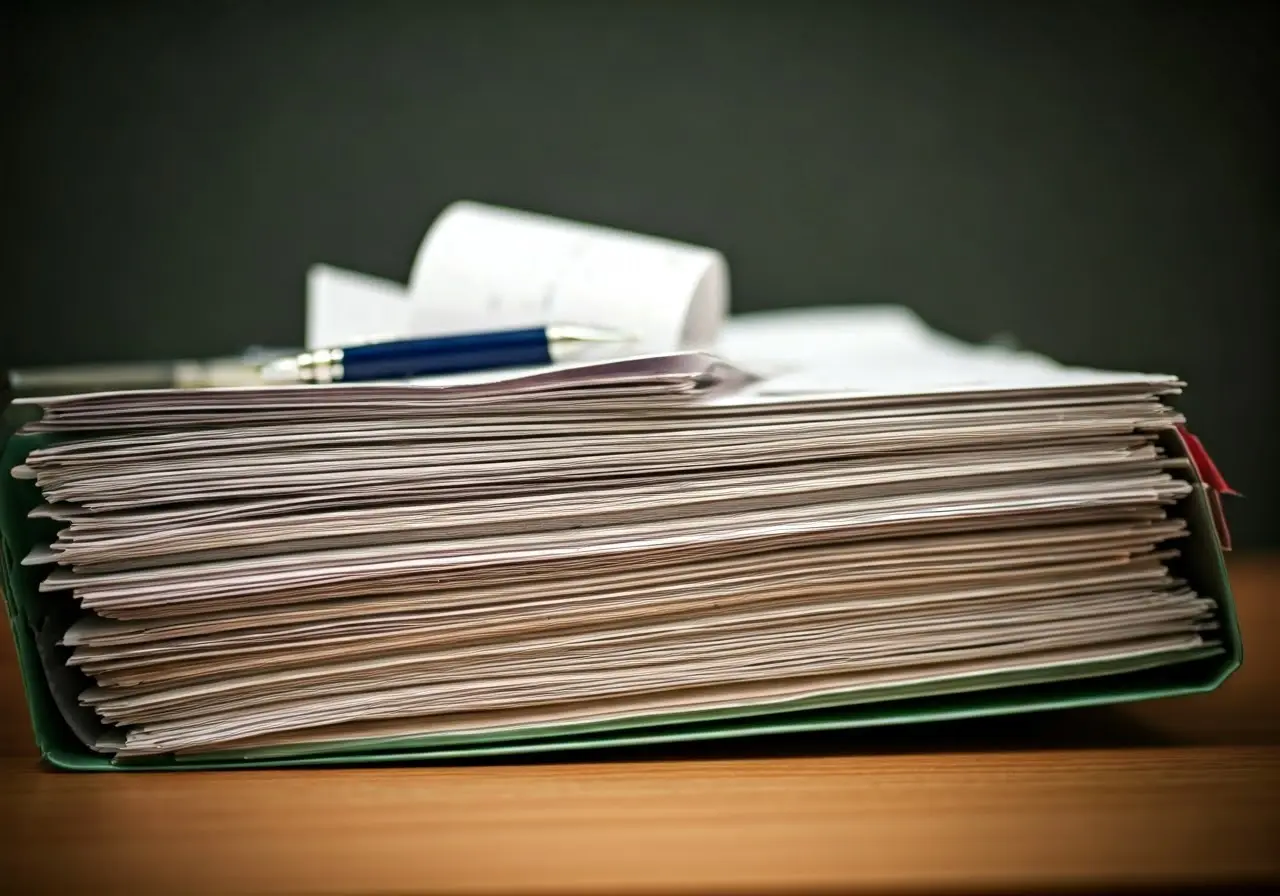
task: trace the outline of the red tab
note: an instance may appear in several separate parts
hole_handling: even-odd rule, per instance
[[[1231,538],[1221,499],[1222,494],[1239,495],[1229,485],[1210,457],[1200,440],[1180,424],[1177,430],[1198,475],[1207,488],[1206,495],[1210,503],[1211,511],[1222,548],[1227,551],[1231,551]]]
[[[1202,481],[1211,489],[1219,494],[1225,494],[1239,496],[1238,492],[1231,488],[1198,438],[1187,430],[1184,425],[1178,424],[1178,429],[1188,447],[1191,459]]]

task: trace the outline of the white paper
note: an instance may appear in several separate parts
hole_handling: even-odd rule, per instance
[[[852,358],[876,364],[902,364],[908,359],[974,351],[973,347],[928,327],[919,315],[902,306],[884,305],[858,305],[758,311],[730,316],[725,322],[714,348],[716,353],[758,374],[774,376],[813,367],[839,366]]]
[[[648,353],[707,348],[715,343],[730,302],[729,270],[720,252],[663,238],[463,200],[447,207],[428,230],[416,256],[408,283],[397,292],[395,284],[327,266],[315,266],[308,277],[307,342],[309,348],[345,345],[373,340],[566,323],[616,328],[635,338],[629,352]]]
[[[410,317],[412,305],[402,284],[318,263],[308,270],[306,288],[306,323],[305,343],[308,348],[350,345],[358,342],[387,341],[403,338],[412,332]]]

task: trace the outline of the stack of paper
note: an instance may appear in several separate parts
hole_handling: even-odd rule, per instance
[[[99,722],[91,747],[122,757],[424,737],[519,736],[590,721],[644,726],[694,711],[735,715],[798,706],[833,705],[1100,675],[1197,659],[1219,650],[1217,606],[1172,570],[1188,526],[1179,508],[1198,482],[1188,462],[1163,447],[1181,418],[1167,401],[1183,386],[1175,377],[1068,369],[1033,356],[939,342],[927,350],[803,359],[803,346],[764,365],[750,331],[737,329],[737,354],[774,372],[756,379],[714,355],[689,352],[515,374],[404,384],[113,393],[36,400],[44,414],[31,430],[60,436],[14,472],[35,480],[46,502],[35,514],[61,522],[57,537],[25,561],[49,568],[41,590],[72,594],[82,614],[60,637],[85,685],[72,699]]]

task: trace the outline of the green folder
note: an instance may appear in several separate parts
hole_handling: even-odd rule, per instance
[[[1190,532],[1173,567],[1199,594],[1217,601],[1222,647],[1168,655],[1158,655],[1023,672],[988,673],[961,680],[891,686],[868,691],[759,706],[489,732],[341,742],[175,757],[118,760],[86,748],[74,728],[83,723],[72,706],[60,705],[54,695],[75,689],[73,680],[51,689],[50,680],[81,674],[65,666],[65,651],[55,641],[75,609],[70,597],[37,592],[44,569],[19,564],[34,544],[50,541],[59,523],[26,516],[42,500],[33,482],[14,479],[9,473],[44,438],[17,434],[7,440],[0,465],[0,530],[3,589],[36,742],[43,758],[57,768],[82,771],[244,768],[384,764],[502,756],[530,756],[561,751],[606,748],[936,721],[1108,704],[1215,690],[1240,664],[1243,654],[1224,561],[1217,495],[1191,474],[1195,489],[1174,511],[1188,520]],[[1191,458],[1186,442],[1174,431],[1163,440],[1170,455]]]

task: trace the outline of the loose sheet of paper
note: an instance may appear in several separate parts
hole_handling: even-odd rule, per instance
[[[639,233],[474,202],[451,203],[433,223],[421,244],[406,287],[325,265],[314,267],[308,276],[307,345],[314,348],[418,336],[571,323],[619,329],[635,338],[632,350],[643,353],[709,348],[714,343],[729,306],[729,271],[723,256],[715,250]]]

